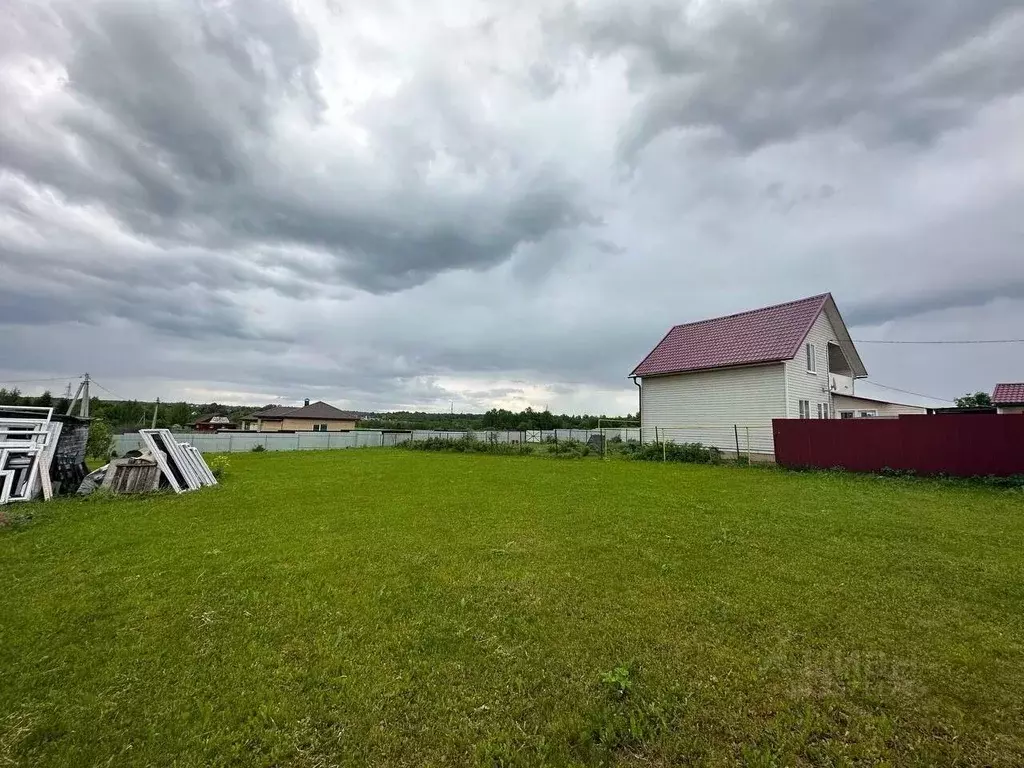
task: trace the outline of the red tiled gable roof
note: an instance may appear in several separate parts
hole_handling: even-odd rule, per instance
[[[993,403],[997,405],[1019,405],[1024,404],[1024,383],[999,383],[996,386],[992,396]]]
[[[795,358],[801,344],[831,295],[823,294],[809,298],[732,315],[675,326],[634,370],[631,376],[647,376],[781,361]]]

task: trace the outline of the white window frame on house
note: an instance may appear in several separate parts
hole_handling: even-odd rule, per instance
[[[319,423],[317,424],[313,424],[312,431],[317,432],[328,432],[328,423]]]
[[[810,405],[808,400],[798,400],[798,406],[800,415],[799,418],[804,419],[810,419]]]
[[[821,404],[822,417],[827,421],[830,417],[830,408],[828,403]]]
[[[839,411],[840,419],[852,419],[856,417],[855,411],[849,410]]]
[[[816,351],[814,343],[806,343],[806,355],[807,373],[816,374]]]

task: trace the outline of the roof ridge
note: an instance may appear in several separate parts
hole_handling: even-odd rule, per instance
[[[694,326],[704,323],[715,322],[767,311],[818,300],[824,300],[830,295],[830,291],[825,293],[785,302],[721,316],[711,317],[672,326],[670,331],[679,328]]]

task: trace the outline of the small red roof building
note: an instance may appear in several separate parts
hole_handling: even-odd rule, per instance
[[[1024,406],[1024,382],[1021,383],[1000,383],[996,385],[992,395],[992,401],[995,406]]]

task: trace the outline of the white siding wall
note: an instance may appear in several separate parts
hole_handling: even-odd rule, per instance
[[[826,315],[823,311],[817,319],[794,359],[784,363],[787,393],[787,416],[791,418],[799,418],[799,400],[805,400],[809,402],[811,417],[816,418],[818,404],[831,404],[830,380],[828,372],[828,343],[839,341]],[[806,343],[815,344],[816,372],[812,374],[807,372]]]
[[[744,427],[750,427],[750,451],[761,453],[774,453],[770,419],[784,417],[786,413],[784,368],[782,364],[643,378],[641,394],[643,440],[655,441],[655,426],[666,430],[667,438],[676,442],[699,442],[725,450],[735,451],[734,423],[740,427],[741,451],[746,452],[747,431]]]
[[[833,397],[837,419],[840,411],[877,411],[879,417],[890,416],[897,416],[903,414],[914,414],[923,415],[927,413],[927,408],[893,403],[883,403],[854,397],[838,396]]]
[[[997,406],[997,414],[1024,414],[1024,406]]]

